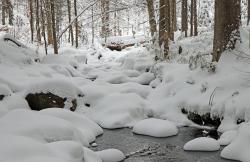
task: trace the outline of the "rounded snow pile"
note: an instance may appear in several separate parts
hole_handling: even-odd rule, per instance
[[[220,149],[220,145],[219,142],[212,138],[204,137],[199,137],[201,138],[197,138],[188,142],[184,145],[184,150],[187,151],[218,151]]]
[[[103,162],[117,162],[121,161],[125,159],[125,155],[119,150],[115,149],[109,149],[105,150],[96,152],[98,156],[102,159]]]
[[[133,127],[133,132],[137,134],[146,135],[154,137],[166,137],[173,136],[178,134],[178,130],[175,124],[169,121],[159,119],[149,118],[151,119],[146,119],[139,122]]]

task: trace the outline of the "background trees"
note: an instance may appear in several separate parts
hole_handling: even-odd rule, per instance
[[[229,1],[223,0],[183,0],[179,1],[173,0],[165,1],[167,0],[139,0],[98,0],[94,1],[90,0],[26,0],[1,0],[1,21],[3,25],[15,26],[17,22],[19,26],[29,25],[29,31],[26,30],[24,35],[28,36],[29,41],[44,45],[46,50],[51,44],[55,49],[55,54],[62,43],[68,42],[77,48],[80,44],[88,42],[90,36],[93,44],[95,38],[104,38],[105,40],[110,36],[142,34],[152,37],[157,34],[160,38],[152,41],[159,41],[158,44],[163,48],[164,58],[168,58],[169,48],[169,42],[174,40],[175,36],[174,32],[180,29],[185,37],[192,36],[197,36],[201,27],[211,27],[211,31],[214,24],[214,48],[213,53],[214,57],[213,61],[218,61],[222,52],[226,49],[229,41],[232,49],[235,41],[231,41],[233,31],[235,36],[240,25],[241,11],[241,1],[244,5],[243,12],[247,23],[249,23],[249,0],[236,0]],[[16,7],[15,10],[20,10],[30,19],[27,25],[22,15],[13,15],[13,8]],[[215,5],[214,15],[212,11],[214,5]],[[15,35],[19,35],[15,28]]]

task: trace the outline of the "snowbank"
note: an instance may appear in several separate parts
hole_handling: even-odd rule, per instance
[[[103,162],[119,162],[125,159],[125,155],[119,150],[115,149],[109,149],[105,150],[96,152],[98,156],[102,159]]]

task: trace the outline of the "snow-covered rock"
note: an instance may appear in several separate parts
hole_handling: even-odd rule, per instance
[[[103,162],[119,162],[125,159],[125,155],[119,150],[115,149],[106,149],[108,150],[104,150],[96,152],[98,156],[102,159]]]
[[[197,138],[188,142],[184,145],[184,150],[187,151],[218,151],[220,149],[220,145],[219,142],[212,138],[204,137],[199,137],[201,138]]]
[[[221,155],[222,157],[228,159],[237,160],[245,162],[249,162],[250,160],[250,139],[250,125],[249,123],[245,123],[241,125],[239,129],[238,135],[234,138],[232,142],[222,150]]]
[[[229,145],[238,134],[238,131],[236,130],[229,130],[231,131],[227,131],[225,132],[221,135],[219,140],[217,141],[221,144],[219,145]]]
[[[175,124],[169,121],[165,120],[151,118],[147,119],[137,122],[133,128],[133,132],[137,134],[146,135],[156,137],[166,137],[173,136],[178,134],[178,129]]]

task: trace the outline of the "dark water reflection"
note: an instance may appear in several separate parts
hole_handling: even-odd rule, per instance
[[[220,154],[221,150],[216,152],[186,152],[182,149],[185,143],[197,137],[201,137],[203,132],[194,128],[180,128],[179,133],[177,136],[166,138],[154,138],[152,137],[133,134],[130,129],[106,130],[104,130],[104,135],[100,136],[97,140],[98,147],[91,149],[96,150],[101,150],[111,148],[115,148],[121,150],[127,157],[126,162],[232,162],[232,161],[220,158]]]

